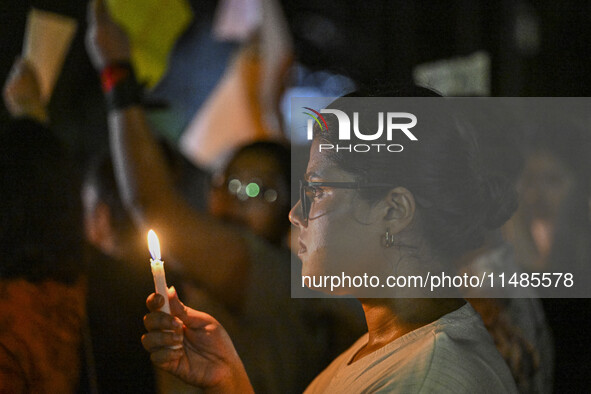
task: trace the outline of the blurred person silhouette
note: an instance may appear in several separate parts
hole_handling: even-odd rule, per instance
[[[98,392],[143,392],[148,393],[157,392],[152,364],[135,337],[143,332],[142,318],[145,312],[144,300],[146,291],[150,291],[154,286],[148,263],[145,235],[138,231],[122,202],[115,177],[113,165],[109,152],[102,152],[93,158],[85,173],[81,191],[84,213],[85,238],[97,249],[91,253],[88,268],[89,283],[87,308],[92,345],[92,356]],[[174,177],[175,184],[182,185],[181,192],[191,197],[187,202],[198,208],[205,204],[201,185],[206,175],[192,167],[162,141],[164,155]],[[104,305],[105,300],[118,306],[118,319],[106,319]]]
[[[498,350],[510,368],[520,393],[551,393],[554,379],[554,347],[553,336],[541,301],[531,289],[517,291],[509,289],[494,289],[495,298],[486,298],[493,289],[473,289],[467,299],[482,318],[485,326],[492,337]],[[512,246],[504,240],[498,230],[487,235],[485,245],[481,248],[462,257],[459,264],[464,272],[477,276],[483,273],[520,272]]]
[[[142,335],[142,317],[145,312],[145,307],[142,302],[145,293],[154,287],[149,268],[145,237],[138,232],[123,206],[119,194],[109,153],[96,155],[84,175],[82,190],[85,235],[88,242],[98,249],[91,252],[88,267],[88,295],[87,308],[91,347],[90,355],[93,367],[97,392],[138,393],[155,393],[156,389],[152,364],[142,351],[140,343],[133,339],[133,335]],[[105,303],[117,308],[117,315],[112,317],[105,308]]]
[[[591,133],[573,122],[560,117],[558,112],[553,116],[562,121],[559,126],[552,119],[542,118],[546,126],[537,128],[526,143],[524,169],[518,182],[520,206],[514,217],[507,223],[503,230],[515,249],[517,261],[524,264],[524,269],[536,272],[561,273],[572,273],[575,279],[575,288],[588,288],[591,275],[591,222],[587,214],[591,167],[588,159]],[[555,299],[545,298],[543,302],[548,322],[554,334],[555,352],[554,392],[578,392],[586,390],[591,362],[587,342],[586,332],[591,328],[590,299]]]
[[[80,358],[85,314],[85,286],[81,232],[82,226],[80,203],[77,197],[77,180],[72,171],[73,167],[66,151],[57,139],[45,125],[50,120],[40,98],[38,82],[34,71],[24,60],[16,59],[3,91],[6,107],[15,119],[3,125],[0,134],[0,173],[2,189],[0,196],[0,245],[2,252],[0,269],[0,393],[71,393],[77,391],[82,363]]]
[[[404,276],[446,270],[465,252],[481,246],[487,233],[501,225],[514,212],[515,198],[508,180],[492,179],[472,164],[477,156],[462,139],[453,118],[443,110],[425,110],[424,102],[413,105],[405,100],[404,109],[420,116],[415,129],[421,140],[404,146],[404,152],[393,153],[375,150],[359,153],[344,149],[320,149],[320,144],[336,145],[339,141],[339,129],[335,117],[329,118],[325,129],[314,126],[314,136],[306,175],[300,186],[301,200],[290,210],[290,221],[300,229],[298,257],[302,260],[302,276],[320,276],[359,273],[384,277],[388,275]],[[344,285],[334,290],[324,287],[326,293],[358,296],[363,305],[369,332],[335,360],[307,387],[306,392],[395,392],[400,393],[423,392],[463,393],[486,392],[517,392],[508,367],[496,349],[479,316],[462,298],[426,298],[424,289],[396,287],[378,294],[353,286]],[[169,289],[172,316],[158,311],[164,300],[162,295],[151,295],[147,302],[151,312],[144,318],[148,333],[141,340],[156,364],[208,392],[253,392],[249,376],[222,325],[210,315],[182,305],[174,289]],[[350,117],[355,110],[362,117],[396,105],[390,101],[380,106],[378,99],[352,102],[345,99],[336,99],[328,108],[342,111]],[[414,87],[400,92],[357,92],[352,97],[436,97],[432,91]],[[364,138],[350,135],[350,143],[363,143]]]
[[[535,272],[558,272],[568,267],[572,270],[589,273],[591,226],[587,213],[588,207],[590,165],[587,156],[590,138],[589,132],[567,122],[559,127],[548,121],[548,126],[535,131],[526,143],[525,162],[518,184],[520,207],[515,216],[504,228],[505,232],[514,245],[519,258],[525,265],[525,269]]]
[[[170,171],[147,123],[129,61],[129,47],[126,35],[110,18],[102,1],[96,1],[89,6],[88,51],[94,65],[101,73],[109,109],[111,148],[123,204],[136,224],[143,232],[153,227],[160,239],[167,264],[167,272],[175,272],[184,278],[178,289],[183,292],[191,305],[216,314],[233,336],[255,388],[260,392],[298,392],[337,354],[352,342],[363,330],[363,324],[350,317],[359,314],[359,304],[350,305],[350,300],[292,300],[290,285],[291,264],[289,251],[285,246],[289,224],[286,218],[290,208],[290,156],[288,147],[276,142],[255,142],[238,149],[219,173],[213,176],[207,213],[193,210],[175,189]],[[164,381],[164,390],[185,390],[176,383]],[[298,369],[289,367],[293,365],[304,366]]]
[[[493,288],[472,288],[466,296],[473,307],[479,313],[497,348],[507,363],[521,393],[551,393],[554,368],[554,351],[551,331],[546,319],[542,303],[533,289],[514,289],[497,286]],[[481,166],[493,179],[500,178],[490,184],[493,188],[504,179],[508,180],[516,195],[516,183],[523,166],[523,127],[519,117],[512,115],[513,111],[502,102],[496,101],[494,106],[484,106],[481,101],[463,101],[462,105],[463,119],[471,121],[473,134],[466,136],[481,156]],[[483,247],[463,255],[457,264],[461,272],[479,276],[486,273],[504,273],[521,272],[521,266],[517,260],[512,245],[504,239],[500,229],[487,233]],[[506,200],[515,206],[507,208],[513,211],[517,208],[517,197]]]

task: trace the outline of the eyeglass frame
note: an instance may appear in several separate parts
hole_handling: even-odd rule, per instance
[[[220,176],[221,181],[215,181],[215,176],[210,179],[210,186],[212,190],[219,190],[229,194],[243,203],[249,201],[252,199],[263,199],[267,203],[275,203],[279,197],[279,193],[277,189],[263,185],[260,179],[256,178],[252,178],[249,182],[242,182],[238,177],[232,176]],[[249,196],[246,192],[247,199],[241,199],[240,197],[241,189],[246,188],[250,183],[255,183],[259,188],[259,192],[255,197]],[[239,189],[235,191],[230,190],[229,185],[234,179],[240,183]],[[275,196],[274,200],[270,201],[264,196],[268,191],[274,192]]]
[[[305,192],[305,188],[314,186],[321,187],[330,187],[340,189],[354,189],[356,190],[374,188],[392,188],[397,186],[392,184],[380,183],[373,183],[365,184],[358,182],[315,182],[300,180],[300,200],[302,211],[302,216],[306,224],[308,223],[311,206],[308,208],[306,203],[307,199]],[[429,201],[417,196],[414,196],[417,203],[425,208],[430,208],[433,204]]]

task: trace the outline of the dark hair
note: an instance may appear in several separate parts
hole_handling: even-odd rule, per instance
[[[0,172],[2,188],[0,195],[0,204],[2,212],[0,216],[0,276],[6,278],[22,278],[32,281],[51,279],[71,283],[78,278],[84,267],[82,231],[82,218],[79,194],[79,183],[72,163],[57,139],[47,130],[31,121],[19,121],[7,125],[0,135]]]
[[[339,109],[350,115],[354,112],[359,112],[359,123],[375,121],[377,112],[397,111],[401,108],[417,116],[418,122],[412,130],[419,141],[411,141],[402,135],[400,140],[403,150],[397,153],[373,150],[366,153],[333,150],[325,151],[328,158],[342,169],[352,174],[362,183],[379,183],[405,187],[415,195],[423,235],[432,252],[441,258],[452,259],[467,251],[481,246],[488,231],[497,228],[509,218],[518,206],[515,190],[505,177],[497,174],[485,174],[480,164],[477,145],[469,136],[469,132],[454,115],[443,98],[431,98],[433,105],[426,105],[426,101],[399,101],[400,106],[393,108],[391,99],[384,107],[384,100],[377,97],[439,97],[436,93],[421,87],[409,87],[397,91],[383,92],[356,92],[346,97],[366,97],[366,99],[352,101],[346,98],[338,99],[327,108]],[[344,143],[338,140],[338,127],[335,117],[329,115],[325,117],[328,124],[328,131],[315,130],[315,138],[330,144]],[[377,191],[373,189],[360,189],[360,196],[370,202],[374,202],[384,197],[388,188]],[[347,145],[368,144],[352,133],[350,141],[346,141]]]
[[[232,156],[231,162],[235,158],[244,154],[250,154],[252,153],[271,158],[275,160],[277,165],[279,175],[289,184],[290,180],[290,170],[291,166],[290,155],[290,147],[283,143],[276,141],[262,140],[258,140],[239,147]]]
[[[289,198],[291,179],[291,156],[289,146],[281,142],[271,141],[259,140],[240,147],[232,156],[232,158],[228,164],[228,168],[234,160],[240,156],[248,154],[252,154],[272,159],[276,166],[277,172],[287,189],[283,191],[286,195],[285,201],[286,203],[285,210],[289,211],[291,203]],[[285,216],[287,218],[287,212]]]

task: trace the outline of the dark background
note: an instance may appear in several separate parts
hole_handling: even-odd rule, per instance
[[[537,0],[533,1],[433,0],[408,1],[394,0],[335,0],[322,2],[307,0],[281,0],[293,36],[297,60],[312,69],[328,69],[348,76],[358,83],[368,85],[383,81],[394,83],[410,81],[413,66],[425,62],[465,55],[485,49],[492,56],[491,95],[496,96],[587,96],[591,88],[589,61],[591,34],[591,2]],[[21,52],[26,15],[31,5],[77,17],[81,24],[50,104],[53,123],[82,159],[98,145],[104,146],[106,137],[102,99],[98,91],[98,81],[86,58],[83,41],[86,2],[73,0],[9,1],[0,4],[0,44],[2,56],[0,60],[0,77],[5,77],[15,57]],[[173,58],[173,75],[168,75],[155,93],[156,98],[181,98],[171,106],[189,106],[176,111],[181,113],[180,128],[188,121],[189,114],[195,111],[215,84],[236,45],[215,43],[208,34],[217,1],[211,0],[190,0],[196,19],[191,27],[180,40]],[[519,32],[533,23],[536,31],[534,43],[519,38]]]
[[[484,49],[492,56],[491,95],[496,96],[588,96],[591,90],[590,58],[591,48],[591,2],[543,0],[539,1],[429,0],[410,1],[396,0],[282,0],[282,4],[294,39],[297,60],[312,69],[325,69],[347,75],[359,84],[370,85],[382,81],[406,83],[411,79],[413,67],[418,64],[472,53]],[[105,111],[97,77],[87,59],[83,44],[85,2],[79,0],[61,1],[4,1],[0,5],[0,77],[4,81],[14,59],[21,51],[26,15],[31,5],[73,16],[79,20],[80,26],[50,104],[53,128],[72,149],[80,162],[84,163],[89,155],[107,146]],[[180,41],[173,59],[191,59],[181,63],[154,93],[157,98],[179,97],[187,108],[179,108],[181,126],[215,85],[236,44],[215,44],[208,35],[216,0],[190,1],[197,19]],[[591,303],[587,300],[544,300],[556,343],[556,392],[588,391],[588,381],[591,374],[590,346],[588,339]],[[533,27],[535,34],[522,39],[519,32]],[[207,64],[195,64],[204,59],[210,60]]]

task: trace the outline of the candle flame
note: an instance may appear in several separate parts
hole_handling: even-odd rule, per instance
[[[153,230],[149,230],[147,238],[148,238],[148,242],[149,250],[153,260],[160,260],[161,258],[160,246],[158,238],[156,234]]]

